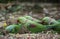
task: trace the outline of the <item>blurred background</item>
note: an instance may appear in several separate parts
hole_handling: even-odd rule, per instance
[[[18,17],[26,15],[29,15],[38,19],[41,18],[42,18],[46,16],[52,16],[55,18],[53,19],[59,20],[60,18],[60,0],[0,0],[0,26],[5,26],[3,24],[6,22],[8,25],[13,24],[15,24]],[[42,37],[41,39],[43,39]],[[48,15],[46,15],[46,14],[47,14]],[[59,36],[59,35],[58,34],[58,36]],[[22,36],[22,38],[23,38],[23,37]],[[37,38],[36,37],[36,39],[37,39]],[[51,38],[50,37],[50,39],[51,39]]]

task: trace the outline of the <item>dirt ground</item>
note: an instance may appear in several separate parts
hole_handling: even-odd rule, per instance
[[[60,35],[56,34],[51,34],[53,33],[47,34],[49,33],[43,34],[44,33],[40,33],[36,34],[12,34],[4,36],[0,36],[0,39],[60,39]]]

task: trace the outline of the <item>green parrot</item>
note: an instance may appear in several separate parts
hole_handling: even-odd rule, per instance
[[[38,23],[38,22],[42,22],[41,21],[37,19],[30,16],[24,16],[25,18],[30,20],[33,21],[34,21]]]
[[[47,27],[34,21],[32,21],[23,17],[19,17],[18,19],[20,22],[21,23],[25,26],[27,27],[27,29],[33,33],[40,32],[44,31],[48,29]]]
[[[58,33],[60,33],[60,20],[51,19],[50,17],[47,17],[43,18],[43,21],[48,23],[49,26],[52,26],[52,29]],[[50,23],[52,24],[49,24]]]
[[[50,17],[45,17],[41,20],[43,21],[49,25],[51,25],[59,23],[59,22],[54,19]]]
[[[5,28],[5,30],[9,32],[10,33],[16,33],[20,30],[22,25],[20,23],[19,25],[13,24],[14,25],[10,25]]]
[[[52,29],[57,32],[60,33],[60,23],[56,21],[56,23],[54,23],[54,20],[52,25],[43,25],[36,22],[28,19],[24,17],[20,17],[18,18],[19,22],[20,23],[16,24],[10,25],[5,28],[5,30],[9,31],[11,33],[18,33],[19,30],[20,32],[20,30],[22,26],[22,25],[26,27],[30,32],[31,30],[31,33],[35,33],[45,31],[51,29]],[[47,21],[47,23],[48,23],[48,22]]]

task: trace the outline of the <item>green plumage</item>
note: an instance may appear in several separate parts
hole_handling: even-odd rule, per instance
[[[10,25],[5,28],[5,30],[6,30],[11,33],[16,33],[20,30],[21,26],[21,25],[22,24],[18,25],[12,24],[14,25]]]
[[[51,19],[50,17],[46,17],[42,19],[44,20],[44,21],[48,23],[51,22],[53,24],[50,24],[50,25],[54,31],[58,32],[59,34],[60,32],[60,20]],[[49,26],[48,25],[48,27],[49,27]]]
[[[23,22],[23,25],[27,27],[31,32],[39,32],[43,31],[47,29],[46,26],[45,26],[34,21],[29,20],[23,17],[20,17],[19,20],[22,24]],[[32,25],[33,25],[33,26],[32,27]],[[30,26],[31,26],[31,27],[30,28]],[[33,27],[34,26],[36,27]]]
[[[60,32],[60,22],[59,22],[55,20],[57,23],[53,23],[52,25],[45,25],[37,23],[40,21],[36,19],[34,21],[33,18],[29,16],[24,16],[26,17],[20,17],[18,18],[19,22],[19,24],[18,25],[14,24],[6,27],[5,30],[9,31],[11,33],[18,33],[22,27],[23,26],[27,28],[27,29],[33,33],[35,33],[45,31],[51,29],[54,31],[58,32],[59,34]],[[53,21],[54,21],[54,20],[53,19]]]
[[[59,22],[54,19],[50,17],[45,17],[41,20],[43,21],[49,25],[57,24]]]
[[[24,16],[26,19],[37,22],[37,23],[41,21],[37,19],[30,16]]]
[[[55,26],[52,28],[54,28],[54,32],[55,31],[58,33],[60,33],[60,23],[58,23],[51,26]]]

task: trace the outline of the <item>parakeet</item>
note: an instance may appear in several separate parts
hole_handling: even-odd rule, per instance
[[[5,28],[5,30],[9,32],[10,33],[18,33],[19,29],[20,31],[21,25],[22,24],[18,25],[15,24],[11,25],[10,25]]]
[[[55,24],[58,23],[60,23],[54,19],[50,17],[45,17],[41,20],[43,21],[49,25]]]
[[[60,33],[60,22],[54,19],[49,17],[45,17],[44,19],[43,17],[43,21],[49,24],[48,25],[50,25],[53,30],[59,33]],[[49,27],[50,26],[48,26],[48,27]]]
[[[52,29],[57,32],[60,33],[60,22],[59,22],[54,19],[49,18],[51,17],[47,17],[43,18],[43,21],[48,23],[48,25],[44,25],[39,23],[38,24],[39,20],[37,22],[37,18],[36,20],[31,19],[34,17],[26,16],[27,17],[22,16],[24,17],[19,17],[17,20],[18,24],[16,24],[10,25],[5,28],[5,30],[9,31],[11,33],[18,33],[18,30],[19,32],[22,27],[23,26],[33,33],[35,33],[45,31],[51,29]],[[50,24],[49,25],[49,23],[50,23]],[[51,23],[52,23],[52,24],[51,25]]]
[[[19,20],[22,24],[23,22],[23,25],[27,27],[31,32],[39,32],[43,31],[47,29],[46,26],[45,26],[34,21],[29,20],[23,17],[19,17],[18,21]]]

